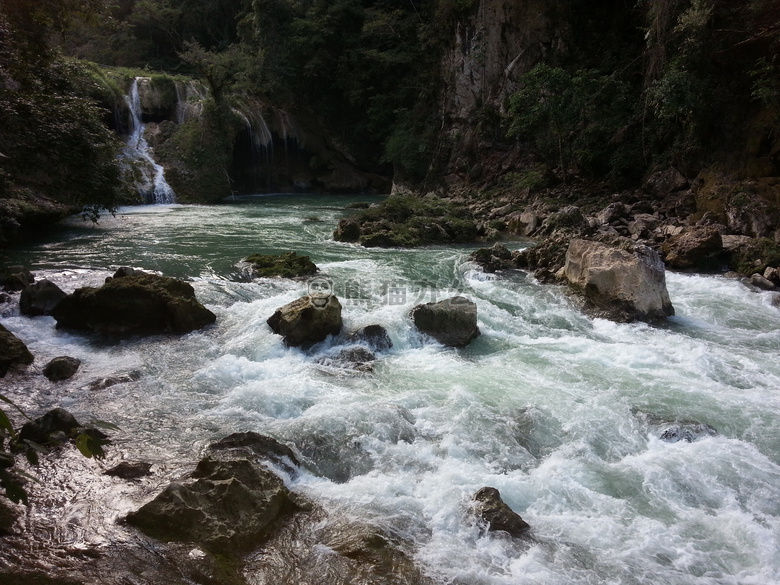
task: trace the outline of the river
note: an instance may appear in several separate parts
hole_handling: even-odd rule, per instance
[[[296,446],[308,465],[290,487],[347,514],[382,526],[413,544],[414,558],[427,574],[443,583],[478,585],[531,584],[780,584],[780,310],[772,305],[772,293],[755,293],[738,281],[721,277],[667,273],[667,283],[676,314],[665,326],[618,324],[584,316],[560,287],[542,285],[523,272],[487,276],[466,260],[473,247],[437,247],[411,250],[373,249],[332,241],[331,234],[347,203],[366,198],[283,195],[244,197],[216,206],[159,205],[125,208],[93,225],[71,219],[46,238],[4,252],[4,262],[23,263],[67,290],[100,282],[120,266],[131,266],[191,280],[199,299],[218,316],[216,326],[178,338],[160,337],[110,342],[56,329],[51,317],[26,318],[11,310],[1,320],[37,356],[32,371],[3,389],[32,415],[62,404],[81,420],[102,419],[120,427],[104,463],[71,456],[63,460],[74,468],[108,467],[127,457],[152,462],[154,472],[138,495],[112,479],[82,481],[49,464],[37,470],[43,477],[58,477],[58,493],[44,487],[27,522],[50,527],[38,547],[95,546],[118,537],[115,520],[153,496],[170,477],[187,472],[209,442],[236,431],[255,430]],[[353,373],[317,362],[335,347],[329,340],[309,351],[285,348],[264,322],[276,308],[306,293],[307,282],[267,279],[248,283],[232,280],[236,261],[252,253],[277,253],[290,250],[310,255],[343,303],[346,330],[377,323],[388,329],[394,348],[380,354],[373,372]],[[416,334],[407,315],[412,306],[458,293],[476,301],[482,335],[463,350],[447,349]],[[524,541],[482,532],[467,512],[469,499],[482,486],[498,487],[504,500],[532,526],[532,537]],[[58,354],[83,360],[76,378],[54,385],[36,372]],[[690,442],[661,440],[664,431],[694,421],[708,427]],[[136,378],[98,391],[86,387],[91,380],[128,372]]]

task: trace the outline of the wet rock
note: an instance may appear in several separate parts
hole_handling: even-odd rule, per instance
[[[12,297],[8,294],[4,292],[0,292],[0,304],[3,304],[8,303],[12,301]]]
[[[336,353],[332,355],[328,355],[318,358],[317,362],[326,368],[359,372],[369,372],[373,371],[373,363],[376,359],[375,354],[361,345],[354,345],[356,346],[341,349]]]
[[[680,441],[693,442],[706,437],[717,436],[718,431],[709,425],[693,421],[681,421],[671,424],[660,432],[659,438],[664,441],[671,443],[675,443]]]
[[[654,173],[645,181],[644,186],[645,191],[654,195],[659,198],[665,197],[671,193],[684,189],[688,187],[688,182],[684,175],[671,166],[669,169],[664,170]]]
[[[52,312],[59,328],[69,328],[113,335],[144,335],[164,333],[184,334],[216,322],[216,316],[197,301],[191,284],[176,279],[152,274],[138,276],[127,276],[113,279],[99,288],[86,287],[78,289],[61,300]]]
[[[17,507],[4,497],[0,497],[0,537],[11,534],[14,523],[20,514]],[[8,582],[4,580],[1,582],[5,583]]]
[[[34,358],[23,342],[0,324],[0,377],[4,377],[8,370],[14,367],[22,365],[28,365],[32,363]]]
[[[142,270],[130,267],[121,267],[117,269],[113,275],[113,278],[120,278],[134,276],[141,276],[150,274]]]
[[[340,220],[333,235],[334,240],[344,242],[356,242],[360,239],[361,232],[359,223],[355,219],[346,218]]]
[[[514,537],[522,537],[531,527],[502,500],[498,489],[491,487],[482,487],[474,496],[474,512],[480,520],[486,524],[489,531],[504,531]]]
[[[263,541],[273,529],[276,522],[284,513],[294,511],[297,507],[280,477],[259,462],[255,453],[247,448],[215,449],[200,461],[192,476],[192,481],[173,482],[151,501],[126,517],[127,522],[153,538],[164,541],[179,541],[195,543],[209,551],[231,557],[246,553]]]
[[[326,295],[315,294],[302,297],[276,310],[274,314],[266,321],[274,332],[282,336],[286,345],[295,347],[302,346],[308,346],[322,341],[329,335],[335,335],[340,332],[343,324],[341,315],[342,309],[340,302],[335,295]]]
[[[438,302],[418,305],[411,310],[410,315],[417,329],[447,346],[463,348],[481,334],[477,325],[477,307],[475,303],[461,296],[457,296]]]
[[[754,273],[749,280],[750,284],[762,290],[770,291],[776,288],[774,283],[760,274]]]
[[[565,263],[570,240],[569,237],[559,235],[543,239],[534,246],[518,251],[513,253],[513,260],[518,267],[532,271],[535,277],[542,282],[555,282],[559,280],[558,276]]]
[[[60,356],[54,358],[44,366],[43,373],[49,380],[54,382],[66,380],[74,376],[80,366],[81,362],[79,359],[67,356]]]
[[[135,462],[122,461],[122,462],[104,472],[105,475],[127,480],[135,480],[150,475],[151,471],[151,463],[139,461]]]
[[[671,237],[663,243],[662,250],[666,264],[671,267],[680,269],[693,268],[712,268],[723,250],[723,240],[717,228],[710,226],[685,228],[680,234]]]
[[[137,381],[142,375],[138,372],[129,372],[114,375],[114,376],[100,378],[96,379],[81,387],[82,390],[97,391],[119,384]]]
[[[377,324],[372,324],[357,330],[349,336],[349,340],[354,343],[358,343],[366,345],[374,351],[382,351],[387,350],[393,347],[392,341],[386,329],[382,326]]]
[[[599,316],[620,322],[660,320],[674,314],[665,281],[664,265],[657,253],[646,246],[637,246],[627,240],[619,240],[611,243],[574,239],[570,243],[563,272],[572,289],[580,293]]]
[[[268,255],[254,254],[244,259],[243,263],[248,267],[249,277],[254,278],[276,277],[291,278],[314,275],[318,270],[317,266],[311,261],[310,256],[299,256],[293,251],[277,255]]]
[[[22,290],[27,286],[34,283],[34,277],[30,271],[23,266],[17,265],[11,265],[0,271],[0,284],[6,292],[17,292]]]
[[[470,255],[470,259],[477,264],[482,267],[485,272],[493,273],[499,270],[511,269],[516,267],[512,256],[512,252],[507,249],[506,246],[500,243],[496,243],[490,248],[482,248],[474,252]]]
[[[269,461],[294,477],[300,464],[297,456],[290,447],[271,437],[251,432],[234,433],[210,445],[209,449],[213,451],[221,451],[235,449],[249,450],[258,460]]]
[[[31,316],[50,315],[52,311],[56,306],[67,294],[51,281],[45,279],[26,286],[21,292],[19,303],[20,312],[25,315]]]
[[[85,429],[70,412],[62,408],[55,408],[38,418],[23,425],[19,433],[18,440],[20,444],[29,441],[41,445],[59,445],[81,433],[85,433],[94,438],[105,442],[106,435],[96,429]]]

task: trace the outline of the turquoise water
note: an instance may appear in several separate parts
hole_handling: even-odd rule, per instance
[[[218,315],[216,327],[175,339],[162,337],[111,344],[54,329],[54,320],[6,314],[2,323],[28,343],[38,367],[56,355],[71,354],[85,363],[75,380],[53,387],[32,375],[10,393],[33,413],[60,403],[81,417],[109,420],[122,428],[108,463],[140,453],[165,474],[187,469],[209,442],[236,430],[256,430],[296,446],[308,468],[291,486],[349,515],[375,522],[410,542],[423,571],[444,583],[499,585],[525,583],[780,584],[780,314],[769,293],[754,293],[738,282],[719,277],[667,274],[668,288],[677,314],[665,327],[616,323],[584,317],[560,287],[541,285],[522,272],[486,276],[466,260],[472,247],[440,247],[412,250],[366,249],[330,239],[347,203],[365,198],[285,195],[245,197],[214,207],[172,205],[125,208],[94,226],[71,221],[50,238],[7,252],[5,261],[23,262],[68,290],[98,282],[124,264],[192,280],[199,299]],[[340,343],[331,339],[307,352],[285,348],[264,322],[276,308],[306,293],[307,282],[273,279],[234,283],[235,263],[248,254],[291,251],[310,255],[343,302],[346,330],[377,323],[387,327],[395,347],[381,354],[373,372],[356,374],[322,366],[317,361]],[[458,293],[476,301],[482,335],[464,350],[444,348],[416,333],[407,315],[412,306]],[[533,527],[532,538],[525,542],[482,532],[467,512],[469,497],[486,484],[498,488],[506,502]],[[697,421],[719,431],[694,442],[668,443],[658,437],[673,421]],[[137,506],[136,496],[101,495],[98,484],[71,498],[76,511],[81,498],[104,499],[109,519]],[[89,516],[80,522],[105,522],[98,531],[61,526],[60,539],[114,538],[112,523]],[[128,371],[139,372],[140,379],[95,392],[83,387],[91,379]],[[160,486],[147,485],[148,498]]]

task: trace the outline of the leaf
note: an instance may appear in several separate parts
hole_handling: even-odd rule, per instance
[[[5,429],[9,434],[12,438],[15,437],[15,432],[12,424],[9,418],[3,409],[0,409],[0,429]]]
[[[90,421],[90,425],[94,427],[102,428],[108,430],[117,431],[121,431],[120,427],[109,422],[98,419],[94,419]]]

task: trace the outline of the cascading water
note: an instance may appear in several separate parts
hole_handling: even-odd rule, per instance
[[[229,205],[124,208],[89,230],[77,223],[50,240],[7,253],[9,263],[24,263],[67,290],[99,283],[118,266],[129,265],[191,280],[199,299],[219,316],[215,327],[178,338],[159,337],[101,344],[89,336],[57,330],[51,317],[4,316],[3,324],[28,344],[37,359],[30,374],[2,390],[33,415],[64,405],[80,420],[101,419],[118,425],[104,463],[62,453],[63,462],[29,470],[46,480],[32,485],[33,503],[25,521],[40,566],[59,566],[72,557],[75,572],[118,541],[135,542],[138,536],[117,520],[150,499],[172,480],[189,474],[209,443],[236,431],[257,431],[292,445],[301,453],[305,467],[289,486],[342,515],[380,526],[406,544],[416,563],[439,584],[462,585],[778,585],[780,579],[780,315],[770,292],[753,292],[736,279],[668,273],[669,292],[677,313],[665,327],[616,323],[584,317],[559,287],[542,285],[523,273],[484,275],[467,261],[470,248],[445,246],[414,250],[366,248],[333,241],[331,235],[345,204],[359,198],[278,196],[237,198]],[[293,280],[230,281],[235,262],[251,253],[275,253],[288,250],[310,254],[343,302],[346,331],[378,322],[387,328],[395,346],[379,356],[372,373],[350,373],[321,365],[339,346],[332,340],[306,351],[286,347],[265,323],[275,309],[306,293],[306,283]],[[482,336],[462,351],[442,347],[416,334],[407,315],[415,304],[458,293],[476,301]],[[533,527],[528,541],[483,531],[467,513],[471,496],[482,486],[498,487],[504,500]],[[83,360],[73,380],[52,384],[35,370],[59,354]],[[134,483],[107,477],[101,472],[125,459],[152,463],[152,475]],[[695,421],[718,430],[671,442],[666,430]],[[296,585],[302,581],[269,579],[262,559],[248,571],[248,582]],[[0,549],[0,563],[24,563],[26,548],[15,555],[7,540]],[[95,391],[89,383],[111,375],[121,382]]]
[[[163,167],[154,160],[148,144],[144,136],[145,125],[142,120],[142,112],[138,81],[148,79],[137,77],[133,81],[129,95],[125,96],[131,115],[131,131],[127,141],[127,146],[141,159],[150,165],[153,172],[151,183],[150,203],[159,204],[169,204],[175,202],[175,193],[165,179]]]

